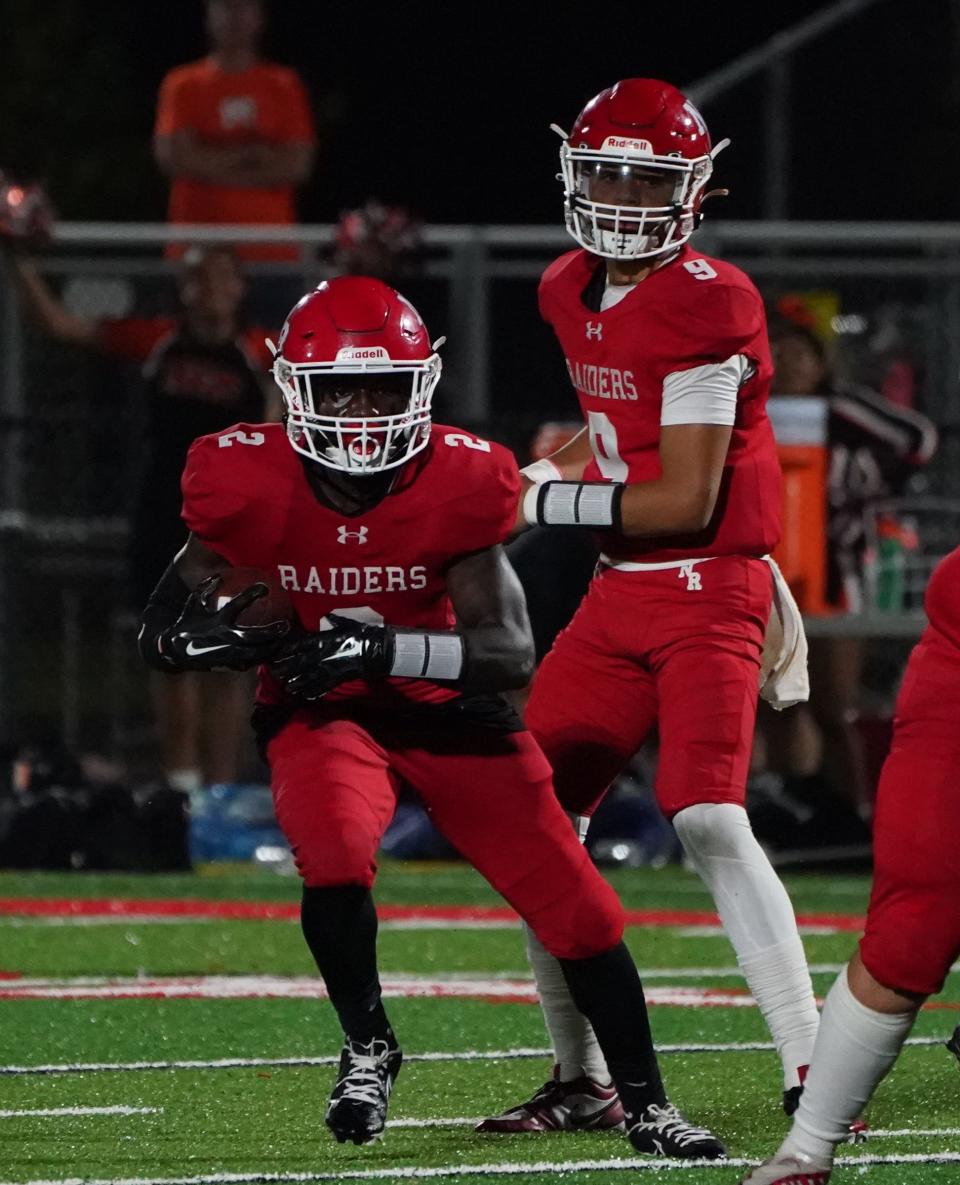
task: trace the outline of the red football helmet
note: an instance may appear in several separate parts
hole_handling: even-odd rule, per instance
[[[712,172],[712,159],[729,141],[712,148],[709,133],[698,110],[676,87],[655,79],[626,79],[599,93],[584,107],[568,137],[558,126],[552,125],[564,140],[560,153],[567,230],[583,248],[602,257],[618,259],[645,259],[664,254],[685,242],[696,228],[703,189]],[[626,192],[641,182],[653,183],[664,194],[660,205],[596,200],[591,191],[604,181],[607,193]]]
[[[441,374],[441,361],[436,351],[443,339],[431,346],[427,330],[416,309],[399,293],[380,280],[362,276],[345,276],[326,281],[301,299],[286,318],[277,347],[268,342],[275,355],[273,373],[285,400],[287,434],[294,449],[322,466],[355,474],[371,474],[400,466],[428,445],[432,395]],[[354,401],[364,393],[370,414],[357,414]]]

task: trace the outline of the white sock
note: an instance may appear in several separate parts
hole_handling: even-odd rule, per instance
[[[531,929],[524,923],[527,954],[535,979],[545,1022],[554,1050],[560,1081],[571,1081],[583,1075],[603,1084],[613,1081],[591,1025],[575,1006],[558,960],[545,949]],[[589,824],[588,817],[567,813],[580,842],[584,842]]]
[[[746,958],[738,956],[738,961],[752,995],[755,999],[769,1029],[782,1064],[785,1091],[801,1084],[800,1069],[810,1064],[819,1024],[819,1019],[803,946],[798,933],[786,941]]]
[[[800,1084],[798,1069],[810,1063],[819,1020],[806,960],[789,896],[752,832],[745,809],[734,804],[697,804],[678,813],[672,821],[689,859],[712,894],[722,922],[752,994],[766,1022],[782,1063],[785,1090]]]
[[[584,1075],[605,1085],[612,1080],[591,1025],[575,1006],[558,960],[546,950],[529,927],[524,923],[528,959],[533,970],[545,1022],[554,1051],[561,1081],[569,1081]]]
[[[915,1020],[916,1012],[892,1014],[879,1013],[860,1003],[850,991],[846,967],[838,977],[826,999],[810,1068],[791,1131],[780,1150],[788,1154],[800,1153],[820,1163],[831,1164],[836,1146],[848,1136],[850,1125],[862,1112],[878,1084],[891,1068]]]

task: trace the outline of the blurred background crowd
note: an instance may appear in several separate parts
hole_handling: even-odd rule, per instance
[[[536,280],[548,260],[566,249],[550,121],[569,122],[586,96],[619,77],[650,74],[678,83],[697,100],[716,138],[734,138],[716,173],[733,196],[711,204],[697,244],[746,268],[766,300],[776,370],[771,407],[784,472],[785,532],[777,557],[808,621],[812,701],[781,716],[761,705],[749,804],[756,831],[782,862],[863,857],[868,847],[872,797],[902,663],[922,626],[922,590],[933,563],[956,544],[960,515],[960,227],[949,161],[960,127],[960,3],[921,0],[923,34],[904,43],[900,10],[884,0],[780,5],[737,22],[728,10],[645,19],[633,38],[587,37],[579,10],[503,14],[471,9],[472,32],[451,35],[442,9],[232,0],[184,0],[158,7],[11,0],[8,30],[17,62],[0,77],[5,130],[0,195],[0,866],[181,868],[200,858],[244,858],[287,865],[246,723],[252,690],[246,675],[149,679],[133,647],[139,609],[182,538],[178,478],[190,440],[236,423],[279,418],[265,344],[299,296],[326,276],[370,273],[396,285],[418,306],[434,338],[449,337],[435,415],[510,445],[521,464],[549,453],[577,430],[576,404],[559,356],[536,312]],[[655,746],[639,755],[596,821],[590,838],[597,860],[652,864],[677,858],[677,844],[650,799]],[[514,545],[517,568],[566,571],[530,609],[541,652],[570,614],[595,562],[589,543],[554,554]],[[403,803],[387,839],[396,855],[451,856],[412,801]],[[635,6],[614,4],[606,16],[634,27]]]

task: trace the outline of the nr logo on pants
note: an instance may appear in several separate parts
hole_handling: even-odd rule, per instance
[[[695,565],[692,561],[691,563],[682,564],[678,572],[678,578],[682,579],[686,578],[687,582],[686,591],[702,591],[701,574],[695,570]]]

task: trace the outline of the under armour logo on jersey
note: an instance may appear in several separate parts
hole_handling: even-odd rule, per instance
[[[587,339],[594,337],[598,340],[602,340],[602,323],[598,321],[595,325],[591,320],[586,323],[586,335]]]
[[[694,563],[686,563],[681,565],[678,574],[678,578],[687,580],[687,591],[702,591],[701,574],[695,570]]]
[[[345,524],[338,527],[338,542],[342,544],[346,544],[349,538],[353,538],[360,544],[367,543],[368,527],[361,525],[357,531],[350,531]]]

